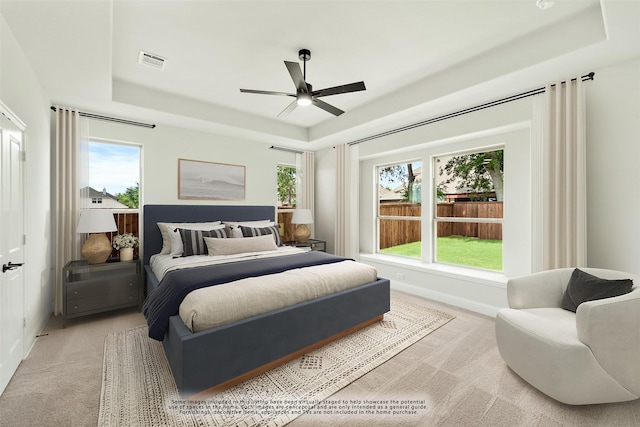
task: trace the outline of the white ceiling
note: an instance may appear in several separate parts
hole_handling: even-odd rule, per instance
[[[243,137],[294,148],[317,149],[339,142],[345,142],[444,113],[543,85],[548,81],[587,73],[601,65],[640,56],[640,2],[633,0],[556,0],[554,7],[540,11],[534,0],[360,1],[220,1],[168,0],[160,1],[104,0],[82,1],[40,0],[0,0],[0,11],[27,56],[52,102],[86,111]],[[313,56],[307,65],[307,80],[317,89],[364,80],[367,91],[322,98],[347,112],[338,118],[316,107],[299,107],[285,119],[276,115],[290,103],[292,98],[239,93],[240,88],[294,92],[294,86],[282,61],[296,61],[300,48],[309,48]],[[166,68],[160,71],[138,63],[140,49],[167,58]]]

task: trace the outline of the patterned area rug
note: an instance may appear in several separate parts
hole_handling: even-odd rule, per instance
[[[98,426],[275,426],[283,426],[316,406],[322,406],[322,401],[454,318],[448,314],[408,302],[396,294],[391,298],[391,311],[385,315],[383,320],[212,397],[202,401],[185,401],[179,397],[161,342],[148,338],[146,326],[111,334],[106,338],[103,370],[103,378]]]

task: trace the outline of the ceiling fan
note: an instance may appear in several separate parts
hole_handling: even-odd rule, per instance
[[[311,56],[311,52],[307,49],[301,49],[298,53],[299,57],[303,62],[304,71],[302,71],[299,64],[295,62],[284,61],[296,88],[296,94],[291,93],[245,89],[239,89],[243,93],[248,93],[296,97],[296,99],[277,115],[279,116],[285,116],[290,113],[298,106],[306,106],[312,104],[336,116],[343,114],[345,112],[317,98],[327,96],[366,90],[364,82],[358,82],[313,91],[311,84],[306,82],[306,62],[310,60]]]

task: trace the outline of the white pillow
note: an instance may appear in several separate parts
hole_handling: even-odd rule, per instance
[[[232,237],[237,238],[243,238],[242,230],[238,226],[243,226],[259,228],[269,226],[275,225],[275,221],[265,220],[257,220],[255,221],[234,222],[230,221],[223,221],[223,223],[230,227],[232,232]]]
[[[239,239],[227,239],[204,237],[204,240],[207,246],[209,255],[230,255],[251,252],[257,252],[277,250],[277,247],[275,241],[271,235],[262,235],[264,236],[250,237]]]
[[[172,253],[171,244],[172,243],[170,233],[179,227],[180,228],[202,230],[210,230],[212,226],[216,226],[221,224],[221,221],[212,221],[214,222],[192,223],[174,223],[158,222],[157,224],[160,230],[162,236],[163,244],[160,254],[166,255]],[[180,236],[178,232],[178,239],[180,239]],[[182,243],[179,245],[182,246]]]

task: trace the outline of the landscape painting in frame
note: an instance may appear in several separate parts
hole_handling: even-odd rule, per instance
[[[245,166],[192,160],[182,159],[178,159],[178,199],[206,199],[229,200],[245,200]]]

